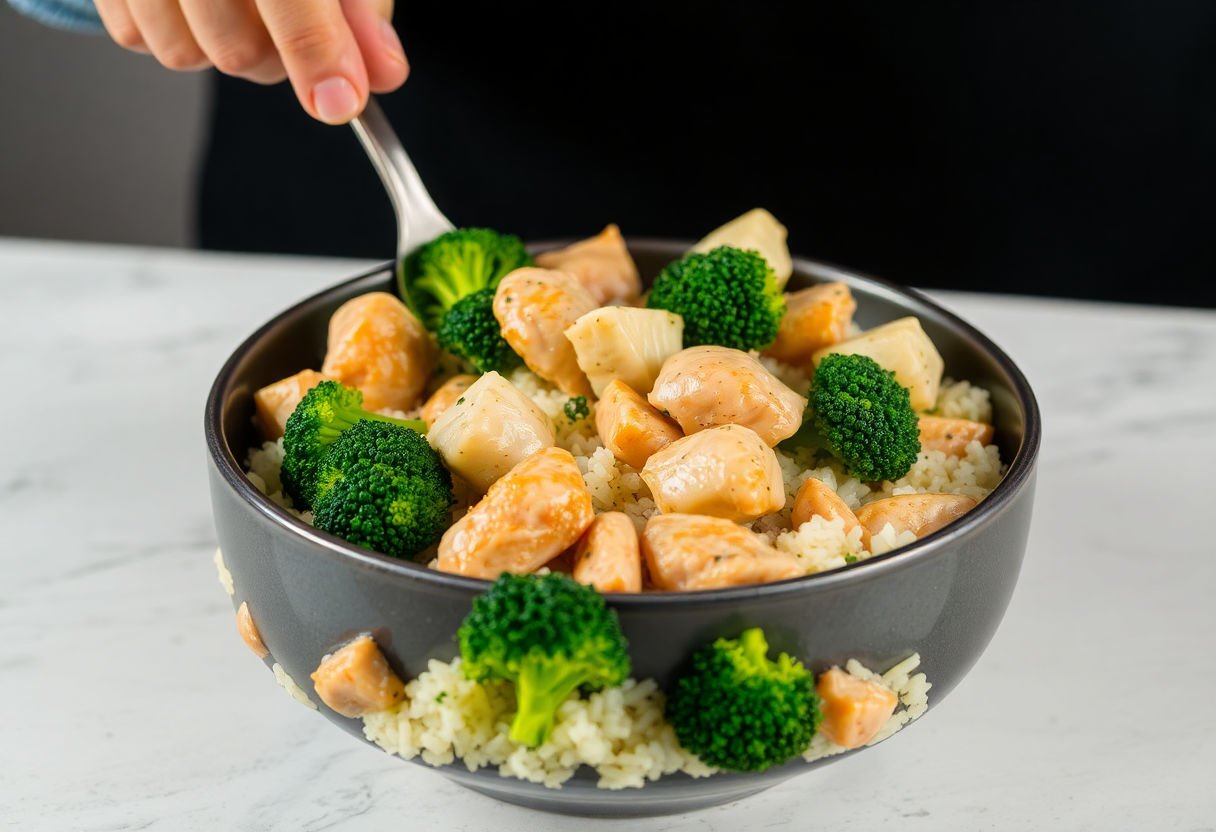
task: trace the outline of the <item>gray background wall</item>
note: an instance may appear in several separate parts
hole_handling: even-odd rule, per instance
[[[104,37],[56,32],[21,16],[0,0],[0,236],[44,237],[175,246],[190,245],[190,208],[205,100],[205,78],[198,74],[177,74],[162,69],[148,57],[124,52]]]

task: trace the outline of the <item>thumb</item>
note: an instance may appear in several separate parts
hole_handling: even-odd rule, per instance
[[[393,5],[392,0],[342,0],[341,4],[343,13],[360,49],[367,72],[370,89],[377,93],[391,92],[401,86],[408,76],[409,68],[401,42],[391,22]]]

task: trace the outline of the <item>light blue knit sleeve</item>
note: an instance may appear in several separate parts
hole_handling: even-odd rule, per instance
[[[84,32],[103,32],[104,28],[98,15],[92,0],[8,0],[9,4],[19,12],[46,24],[61,29]]]

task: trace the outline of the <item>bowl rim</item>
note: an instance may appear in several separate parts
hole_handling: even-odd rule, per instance
[[[698,607],[740,600],[826,590],[845,584],[866,582],[905,569],[944,553],[951,543],[985,525],[1007,509],[1033,477],[1041,443],[1041,412],[1029,383],[1014,361],[986,335],[918,290],[818,260],[794,256],[794,269],[813,272],[817,278],[865,283],[894,299],[911,300],[923,305],[978,346],[1010,378],[1012,390],[1023,414],[1023,439],[999,484],[977,507],[943,529],[893,551],[831,570],[769,583],[717,589],[661,592],[613,593],[605,597],[614,606],[636,608]],[[224,395],[240,362],[280,321],[328,294],[341,294],[347,287],[375,276],[394,273],[394,262],[388,261],[311,294],[274,315],[243,340],[227,358],[212,383],[205,405],[204,426],[210,461],[243,502],[288,534],[303,537],[329,556],[357,568],[478,595],[490,585],[488,580],[446,573],[415,562],[396,559],[355,545],[303,522],[265,496],[253,484],[225,439],[223,425]],[[677,256],[691,247],[690,242],[666,238],[635,237],[626,239],[631,247],[672,250]],[[547,240],[529,243],[529,251],[539,251],[568,244],[572,240]]]

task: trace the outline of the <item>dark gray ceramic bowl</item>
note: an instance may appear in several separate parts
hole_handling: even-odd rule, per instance
[[[763,626],[774,648],[804,659],[817,671],[853,657],[882,670],[918,651],[931,684],[930,708],[952,690],[975,663],[994,634],[1013,592],[1027,541],[1040,430],[1039,412],[1028,383],[1009,358],[981,333],[917,293],[811,261],[797,259],[791,289],[833,279],[847,282],[858,299],[857,321],[865,328],[908,314],[917,316],[945,359],[948,375],[973,381],[993,391],[997,443],[1010,470],[992,495],[962,520],[903,549],[831,572],[768,585],[701,592],[610,596],[630,643],[635,676],[665,683],[695,647],[750,626]],[[360,632],[372,632],[403,679],[418,675],[431,657],[449,660],[457,654],[455,632],[485,582],[441,573],[362,550],[300,522],[262,496],[245,477],[241,463],[258,440],[251,424],[253,391],[266,384],[322,362],[329,314],[346,299],[372,290],[391,290],[390,270],[386,266],[311,297],[270,321],[238,348],[219,373],[205,408],[212,502],[219,543],[235,580],[235,605],[247,600],[271,656],[315,699],[308,677],[323,655]],[[760,774],[721,774],[703,780],[671,775],[637,790],[597,790],[593,773],[583,771],[559,790],[499,776],[493,767],[470,774],[460,763],[439,770],[460,784],[506,801],[549,811],[602,816],[655,815],[696,809],[745,797],[840,757],[809,763],[796,761]],[[683,242],[637,240],[629,245],[643,275],[650,278],[689,247]],[[361,721],[344,718],[320,705],[322,714],[354,735],[361,737]]]

